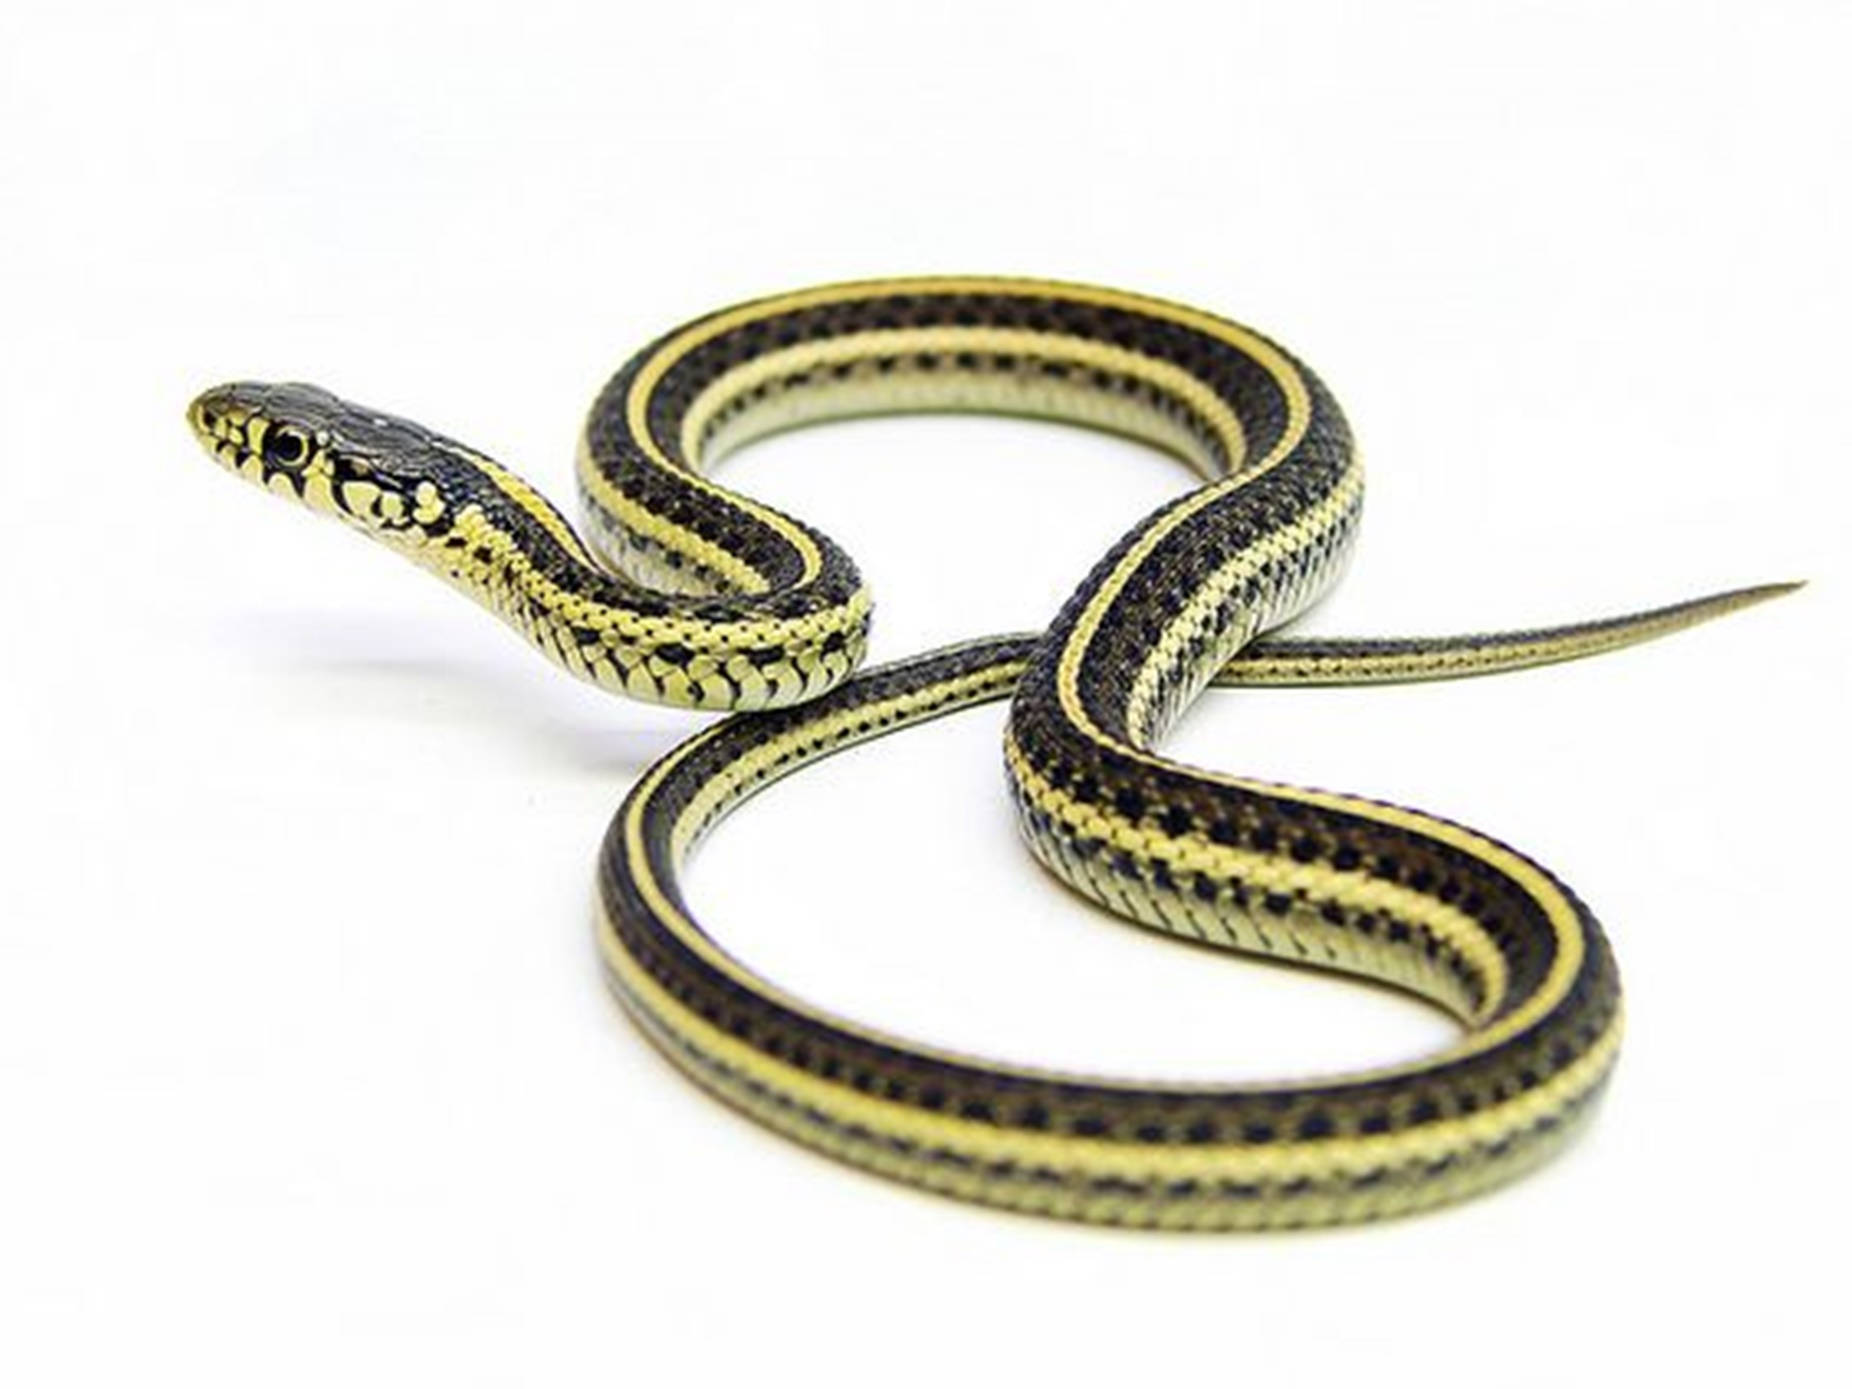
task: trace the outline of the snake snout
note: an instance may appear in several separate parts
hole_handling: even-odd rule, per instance
[[[249,467],[261,467],[262,436],[267,423],[258,407],[263,388],[255,383],[226,383],[201,392],[187,408],[187,421],[197,441],[220,464],[236,473]]]
[[[235,402],[234,387],[221,384],[203,392],[188,405],[187,420],[196,437],[209,446],[221,438],[220,429],[230,418]]]

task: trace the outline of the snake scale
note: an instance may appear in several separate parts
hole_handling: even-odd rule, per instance
[[[1499,635],[1389,641],[1268,637],[1318,598],[1337,574],[1359,520],[1363,475],[1340,407],[1310,370],[1256,331],[1187,306],[1114,290],[1031,280],[940,277],[828,285],[734,306],[680,327],[636,355],[592,406],[577,463],[585,536],[536,490],[491,459],[419,426],[304,385],[228,384],[199,396],[188,415],[206,449],[238,475],[353,526],[466,591],[572,674],[640,700],[735,713],[691,737],[645,773],[619,809],[600,852],[600,945],[611,986],[647,1035],[691,1078],[763,1123],[850,1163],[959,1197],[1030,1212],[1109,1223],[1202,1229],[1311,1226],[1423,1209],[1505,1182],[1559,1150],[1589,1113],[1613,1066],[1623,1027],[1619,976],[1601,927],[1572,892],[1527,856],[1477,831],[1403,807],[1188,768],[1157,752],[1167,729],[1208,684],[1358,684],[1472,675],[1586,655],[1669,632],[1784,592],[1791,584],[1743,589],[1626,617]],[[963,708],[1008,697],[1007,779],[1030,850],[1060,880],[1121,917],[1186,939],[1372,978],[1431,1000],[1462,1025],[1454,1045],[1411,1063],[1287,1084],[1140,1084],[994,1063],[906,1040],[821,1010],[752,971],[695,921],[677,881],[686,856],[717,821],[760,787],[840,748]],[[927,410],[1002,412],[1075,422],[1139,439],[1186,461],[1203,483],[1142,519],[1099,561],[1044,633],[983,639],[855,674],[867,642],[870,596],[849,556],[814,528],[716,484],[702,469],[750,440],[815,420]]]

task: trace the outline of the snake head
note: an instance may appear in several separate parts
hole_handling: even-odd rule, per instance
[[[189,407],[188,421],[204,449],[230,471],[271,492],[332,516],[384,540],[417,543],[445,524],[449,486],[463,465],[447,443],[416,424],[355,405],[321,388],[307,384],[239,382],[204,391]]]

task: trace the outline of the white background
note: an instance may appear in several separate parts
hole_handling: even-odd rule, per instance
[[[1047,1383],[1826,1382],[1844,1283],[1846,629],[1849,11],[1833,4],[1124,4],[318,4],[8,5],[0,31],[5,900],[0,935],[0,1378],[11,1384]],[[1201,763],[1393,797],[1464,819],[1527,847],[1579,888],[1611,927],[1630,992],[1631,1038],[1608,1105],[1584,1144],[1521,1186],[1436,1216],[1317,1236],[1176,1238],[1087,1230],[970,1209],[854,1173],[762,1133],[693,1090],[646,1046],[602,992],[588,928],[593,846],[626,785],[693,722],[576,687],[439,584],[213,470],[181,426],[186,399],[225,377],[307,378],[471,440],[567,498],[577,422],[603,375],[653,334],[729,300],[824,279],[941,269],[1038,273],[1152,290],[1246,318],[1308,357],[1344,400],[1373,472],[1355,565],[1307,631],[1434,632],[1571,619],[1766,579],[1812,578],[1803,594],[1642,651],[1451,688],[1211,694],[1170,745]],[[1409,1056],[1451,1035],[1422,1008],[1363,988],[1188,951],[1092,912],[1044,879],[1014,842],[1001,797],[997,706],[842,758],[770,793],[717,835],[690,889],[719,938],[780,981],[855,1018],[1012,1059],[1137,1074],[1256,1078]],[[1129,444],[1025,423],[933,418],[818,428],[752,449],[725,476],[826,528],[858,555],[880,599],[877,656],[1042,622],[1119,530],[1187,479]]]

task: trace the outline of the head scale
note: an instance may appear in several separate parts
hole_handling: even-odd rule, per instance
[[[449,495],[468,468],[447,443],[414,424],[351,404],[311,384],[239,382],[216,387],[200,395],[188,409],[189,424],[204,448],[227,469],[271,492],[335,516],[384,540],[414,541],[445,525],[453,500]]]

